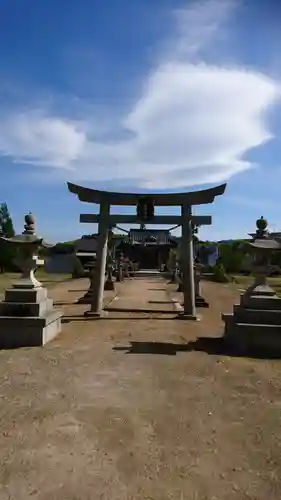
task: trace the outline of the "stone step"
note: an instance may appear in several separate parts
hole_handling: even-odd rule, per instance
[[[240,302],[242,306],[250,309],[261,310],[281,310],[281,300],[279,297],[275,296],[269,297],[271,296],[252,296],[248,297],[244,294],[241,298]]]
[[[43,346],[59,334],[61,330],[61,322],[62,312],[54,309],[41,317],[14,317],[4,316],[0,317],[0,347],[1,349],[25,347]]]
[[[148,278],[152,277],[163,278],[164,273],[161,272],[156,270],[141,270],[139,271],[135,271],[134,273],[134,277],[137,278]]]
[[[263,323],[257,323],[237,322],[235,321],[235,317],[233,313],[224,313],[220,316],[225,323],[227,327],[232,328],[237,328],[241,330],[242,329],[246,332],[255,333],[258,329],[263,330],[263,334],[266,334],[266,332],[271,333],[272,331],[279,332],[280,330],[280,336],[281,334],[281,325],[277,324]]]
[[[258,353],[262,356],[281,357],[281,325],[251,323],[235,323],[233,314],[223,314],[222,317],[225,323],[224,341],[236,352],[245,355],[253,353]]]
[[[5,294],[5,302],[28,303],[35,303],[40,302],[47,299],[47,289],[43,287],[40,287],[32,289],[16,289],[14,288],[6,289]]]
[[[269,310],[271,309],[260,309],[244,308],[239,305],[234,305],[234,319],[235,323],[245,323],[256,324],[281,325],[281,309]]]
[[[22,317],[40,317],[44,315],[53,308],[53,300],[48,298],[37,303],[8,302],[4,301],[0,303],[0,316]]]

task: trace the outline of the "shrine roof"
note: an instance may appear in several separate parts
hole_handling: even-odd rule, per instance
[[[129,239],[132,244],[149,243],[160,245],[177,245],[177,239],[171,235],[169,230],[153,229],[131,229],[129,233]]]

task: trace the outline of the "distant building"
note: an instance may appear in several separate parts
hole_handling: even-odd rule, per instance
[[[75,248],[75,254],[77,258],[81,263],[84,269],[88,267],[86,265],[96,260],[97,246],[98,245],[97,234],[93,234],[91,235],[83,235],[80,239],[76,241]]]
[[[170,249],[178,247],[178,239],[172,236],[169,230],[155,229],[149,229],[144,228],[140,229],[131,229],[128,234],[128,236],[123,238],[115,245],[116,253],[122,252],[126,255],[133,261],[139,263],[140,268],[147,269],[154,269],[159,268],[168,261],[169,257]]]

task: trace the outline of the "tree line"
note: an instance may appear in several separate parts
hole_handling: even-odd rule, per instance
[[[5,242],[1,241],[0,246],[0,273],[7,271],[13,271],[15,267],[13,261],[16,256],[16,250],[9,245],[5,244]],[[0,204],[0,236],[10,238],[14,236],[15,232],[12,219],[9,212],[7,204],[4,202]]]
[[[233,274],[246,273],[250,272],[250,259],[244,244],[246,240],[235,240],[228,242],[220,242],[202,241],[198,238],[196,229],[194,232],[194,244],[200,246],[202,254],[208,253],[208,247],[216,245],[219,251],[219,255],[218,264],[223,271],[228,274]],[[14,236],[15,232],[13,222],[7,204],[4,202],[0,204],[0,235],[9,238]],[[15,268],[13,261],[16,255],[16,250],[2,241],[0,244],[0,273],[7,271],[13,271]],[[74,251],[75,241],[57,243],[52,249],[46,249],[41,252],[42,257],[56,253],[71,253]],[[271,264],[275,267],[276,274],[281,272],[281,252],[273,252]]]

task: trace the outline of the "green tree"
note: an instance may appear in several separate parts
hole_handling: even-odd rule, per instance
[[[13,223],[6,203],[2,203],[1,205],[0,203],[0,230],[2,234],[4,236],[9,238],[14,236],[15,234]]]
[[[6,203],[2,203],[0,206],[0,235],[9,238],[14,236],[15,234],[13,223]],[[16,254],[16,250],[11,247],[5,242],[1,242],[0,247],[0,272],[2,273],[6,270],[10,270],[13,266],[13,260]]]
[[[237,273],[241,272],[243,267],[243,263],[245,259],[245,251],[240,241],[239,240],[229,243],[221,243],[219,246],[219,253],[221,262],[224,268],[227,273]]]

